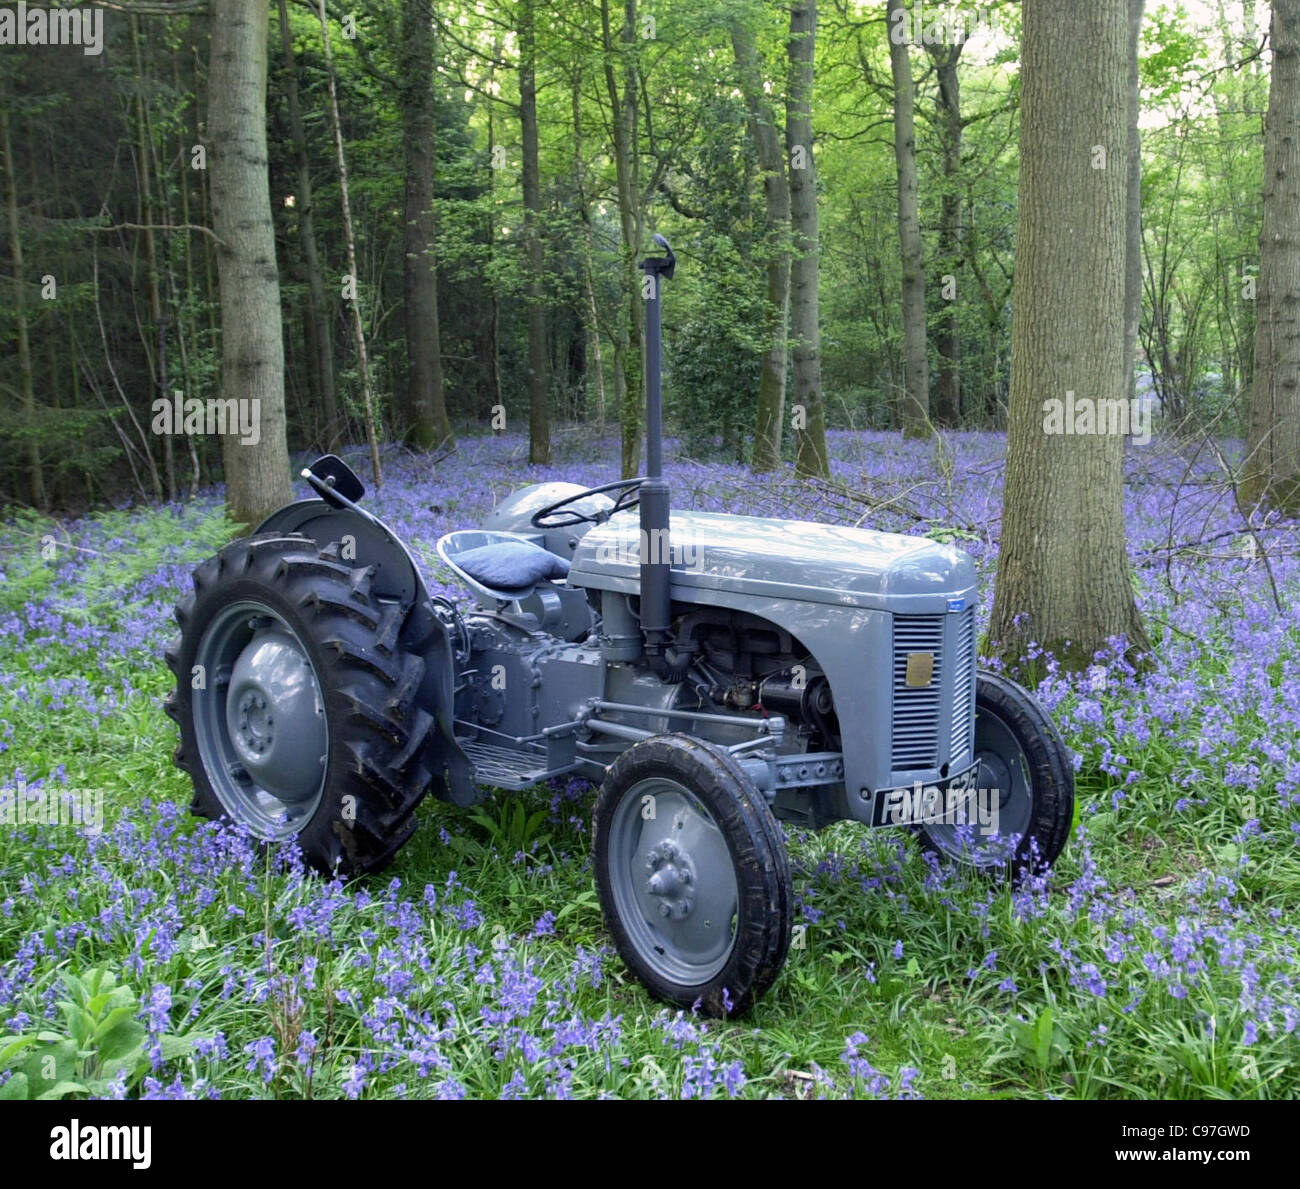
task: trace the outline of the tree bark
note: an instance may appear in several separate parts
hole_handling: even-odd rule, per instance
[[[1135,602],[1125,547],[1123,512],[1124,434],[1051,432],[1049,400],[1073,401],[1123,400],[1128,391],[1123,374],[1127,111],[1126,63],[1128,0],[1095,0],[1085,5],[1060,5],[1057,0],[1026,0],[1023,10],[1019,205],[1012,333],[1012,367],[1004,509],[990,644],[1012,671],[1033,677],[1037,667],[1023,660],[1035,641],[1067,670],[1083,670],[1112,637],[1124,636],[1132,660],[1150,648]]]
[[[638,80],[635,57],[636,0],[625,0],[623,24],[619,36],[621,50],[616,47],[612,31],[609,0],[601,0],[602,36],[606,90],[609,97],[621,241],[621,274],[626,307],[614,340],[615,397],[619,408],[622,477],[627,478],[637,475],[641,451],[643,377],[642,372],[642,302],[636,256],[640,245],[639,169],[634,139],[636,125]],[[620,51],[623,56],[622,85],[618,79],[615,67]]]
[[[333,355],[333,342],[324,280],[314,226],[314,202],[306,134],[300,106],[296,66],[286,0],[278,0],[280,30],[286,69],[286,92],[296,168],[296,209],[303,260],[308,282],[308,293],[304,308],[307,329],[306,338],[311,354],[315,394],[323,424],[323,444],[327,451],[335,450],[341,441],[343,428],[338,411]]]
[[[938,363],[933,421],[937,426],[956,427],[961,419],[960,275],[962,264],[962,192],[960,174],[963,129],[958,65],[964,42],[959,41],[951,45],[930,45],[925,47],[936,67],[938,122],[942,144],[942,186],[938,243],[938,270],[941,275],[951,276],[958,289],[955,297],[942,294],[944,304],[936,343]]]
[[[764,343],[757,409],[757,420],[751,465],[756,473],[771,471],[780,465],[785,410],[786,372],[788,341],[787,327],[790,299],[791,267],[790,233],[791,193],[773,110],[765,95],[754,32],[739,18],[731,20],[730,31],[740,86],[747,108],[749,128],[763,176],[766,250],[768,254]]]
[[[520,53],[519,80],[523,162],[522,179],[524,214],[524,236],[528,257],[527,312],[528,336],[530,463],[549,463],[551,456],[549,418],[547,405],[546,330],[545,292],[543,277],[544,253],[539,220],[541,212],[540,171],[536,96],[535,0],[522,0],[520,11]]]
[[[829,477],[821,371],[819,316],[819,238],[816,176],[813,146],[812,113],[817,12],[816,0],[797,0],[791,11],[789,44],[790,74],[786,132],[787,148],[791,158],[789,181],[794,252],[791,267],[792,402],[802,412],[801,423],[796,425],[797,475]]]
[[[403,144],[406,168],[404,243],[405,334],[409,369],[407,403],[408,430],[412,441],[425,450],[450,444],[454,441],[446,409],[441,358],[434,211],[435,149],[434,43],[431,0],[404,0],[402,27],[403,50],[402,79]]]
[[[917,171],[914,128],[914,90],[907,35],[911,28],[911,14],[902,0],[887,0],[891,68],[894,86],[894,141],[898,188],[898,222],[902,279],[902,319],[903,323],[905,389],[902,407],[902,423],[905,436],[920,437],[929,435],[929,384],[926,333],[924,272],[917,189]]]
[[[1257,293],[1253,393],[1242,494],[1250,506],[1262,501],[1291,516],[1300,512],[1300,0],[1273,0],[1270,39],[1273,55],[1265,136],[1264,194]]]
[[[238,431],[222,436],[227,505],[233,520],[243,526],[254,524],[291,498],[285,419],[282,327],[278,276],[269,189],[266,131],[266,99],[268,0],[212,0],[208,129],[210,178],[214,231],[220,243],[217,249],[221,326],[222,395],[224,400],[259,401],[260,425],[256,443],[242,441]]]
[[[1140,106],[1140,77],[1139,68],[1140,34],[1146,0],[1129,0],[1127,58],[1128,82],[1127,172],[1126,187],[1126,262],[1124,308],[1124,360],[1127,397],[1131,400],[1136,396],[1136,362],[1142,302],[1141,144],[1139,128]]]

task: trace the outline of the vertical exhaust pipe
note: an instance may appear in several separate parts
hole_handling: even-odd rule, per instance
[[[681,681],[692,658],[689,653],[670,665],[666,653],[671,641],[670,573],[671,565],[669,487],[662,474],[662,323],[661,316],[662,282],[673,277],[676,258],[665,237],[656,233],[653,241],[665,250],[665,256],[646,257],[639,265],[649,283],[643,282],[646,307],[645,356],[647,475],[639,490],[641,543],[640,586],[640,615],[645,654],[651,669],[665,681]]]

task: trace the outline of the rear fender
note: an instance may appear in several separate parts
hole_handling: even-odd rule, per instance
[[[375,567],[371,587],[379,597],[394,599],[415,608],[404,632],[410,639],[410,645],[425,659],[426,671],[418,699],[433,717],[438,729],[426,746],[426,762],[433,775],[433,793],[458,805],[470,805],[483,796],[473,781],[473,768],[455,739],[453,714],[455,657],[447,627],[433,611],[425,582],[409,549],[381,520],[360,509],[332,506],[322,499],[307,499],[284,506],[259,525],[256,532],[301,533],[324,545],[336,541],[342,543],[342,560]]]

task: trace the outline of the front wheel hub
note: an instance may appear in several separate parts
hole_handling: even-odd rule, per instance
[[[660,917],[682,920],[688,916],[694,906],[695,869],[689,852],[670,839],[663,839],[648,852],[646,865],[649,873],[646,885],[647,892],[657,903]]]
[[[280,627],[260,629],[244,647],[233,667],[226,704],[228,737],[245,770],[255,783],[284,803],[297,803],[311,798],[320,789],[321,759],[327,748],[327,731],[319,687],[308,659],[296,639]]]

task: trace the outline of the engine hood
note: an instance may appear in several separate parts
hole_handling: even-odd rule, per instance
[[[630,510],[593,529],[579,542],[568,578],[571,585],[636,594],[643,551],[650,561],[671,560],[672,598],[685,602],[708,602],[708,591],[723,591],[917,614],[960,610],[974,596],[975,566],[966,553],[924,538],[809,522],[682,511],[672,513],[669,541],[643,540],[637,513]]]

